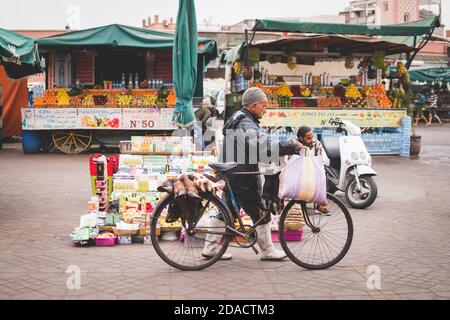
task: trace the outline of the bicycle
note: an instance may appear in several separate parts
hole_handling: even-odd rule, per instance
[[[158,220],[163,219],[169,205],[175,201],[174,196],[169,194],[157,204],[151,219],[151,241],[156,252],[166,263],[173,267],[184,271],[201,270],[211,266],[219,260],[229,247],[252,248],[257,255],[256,243],[258,234],[255,229],[273,211],[269,210],[253,225],[245,225],[239,213],[238,207],[228,178],[232,175],[261,175],[261,172],[235,172],[236,163],[208,165],[227,183],[233,204],[231,208],[221,199],[213,193],[201,193],[202,207],[195,214],[191,222],[181,227],[180,233],[185,241],[180,241],[178,236],[173,239],[165,239],[158,237],[157,232]],[[353,236],[353,223],[349,212],[345,206],[337,197],[328,193],[327,197],[328,201],[327,208],[331,215],[326,216],[317,211],[315,205],[301,201],[293,200],[286,200],[280,216],[278,228],[280,245],[288,257],[296,264],[304,268],[315,270],[328,268],[339,262],[346,254],[350,248]],[[206,261],[200,252],[209,236],[221,236],[219,240],[213,241],[219,248],[214,255]],[[223,222],[223,226],[212,228],[203,222],[206,211]],[[301,231],[301,239],[292,240],[286,238],[286,231],[296,232],[297,237]],[[229,245],[233,238],[237,246]],[[308,252],[306,258],[301,254]]]

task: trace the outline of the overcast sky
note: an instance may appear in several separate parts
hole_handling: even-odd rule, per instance
[[[38,0],[34,1],[26,0],[15,0],[11,1],[1,0],[0,15],[0,27],[8,29],[63,29],[68,23],[83,28],[93,27],[113,23],[125,24],[135,26],[141,26],[141,20],[159,13],[160,19],[176,17],[178,0],[57,0]],[[213,0],[195,0],[196,4],[198,23],[203,24],[204,19],[210,19],[215,24],[232,24],[247,18],[286,17],[305,17],[317,15],[337,14],[348,5],[349,0]],[[443,22],[450,27],[450,0],[443,0]]]

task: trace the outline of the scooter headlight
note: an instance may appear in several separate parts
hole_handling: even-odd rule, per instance
[[[354,152],[352,152],[351,155],[352,160],[356,161],[360,158],[359,157],[358,153]]]
[[[367,158],[366,153],[364,152],[360,152],[360,156],[361,160],[366,160]]]

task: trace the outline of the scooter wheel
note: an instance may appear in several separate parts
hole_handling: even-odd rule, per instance
[[[373,204],[377,197],[377,186],[375,182],[371,176],[364,175],[359,178],[362,188],[361,194],[357,192],[357,186],[356,179],[352,178],[347,185],[345,192],[346,199],[350,206],[357,209],[363,209],[367,208]]]

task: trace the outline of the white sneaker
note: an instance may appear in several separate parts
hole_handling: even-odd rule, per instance
[[[211,234],[207,234],[205,240],[205,244],[204,248],[202,252],[202,256],[205,260],[209,260],[213,258],[219,251],[221,246],[220,242],[222,238],[222,235]],[[214,231],[219,232],[223,230],[219,227],[225,227],[225,223],[219,219],[212,217],[208,226],[212,229],[207,231]],[[220,259],[221,260],[228,260],[232,259],[232,255],[228,253],[224,253]],[[222,229],[225,230],[225,228]]]
[[[260,255],[260,259],[263,261],[279,261],[285,259],[287,256],[284,251],[279,250],[272,244],[271,224],[269,223],[257,226],[256,228],[257,234],[257,242],[261,250]]]

